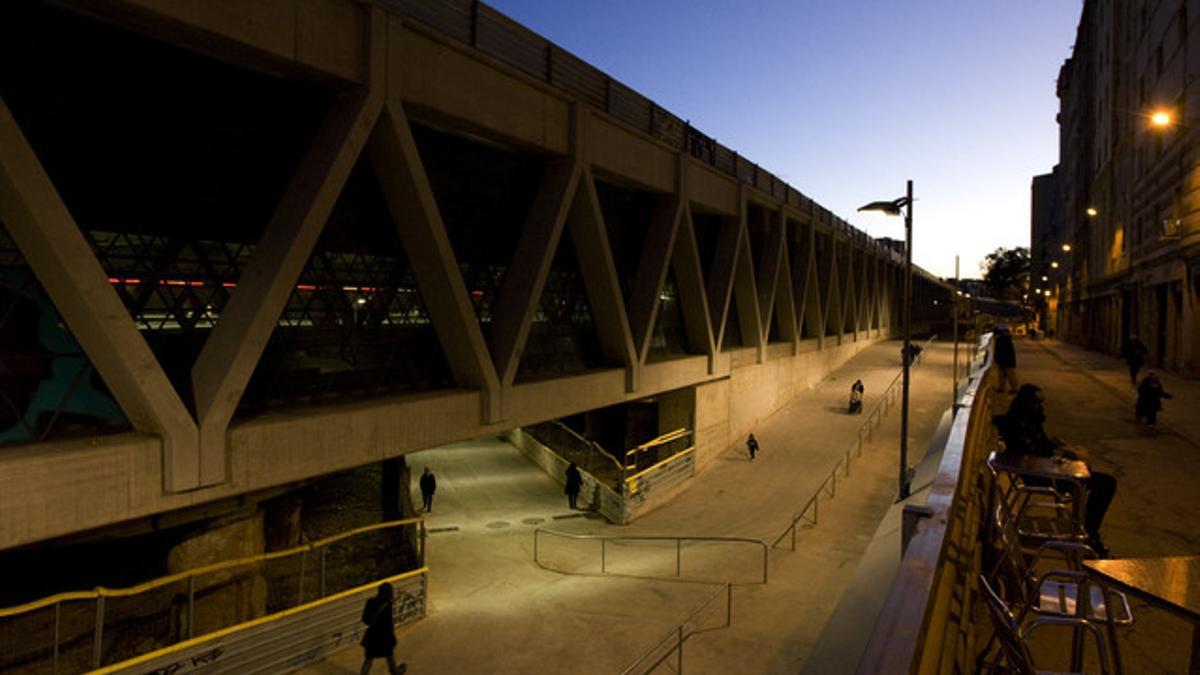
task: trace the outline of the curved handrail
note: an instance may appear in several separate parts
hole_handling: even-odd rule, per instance
[[[559,420],[554,420],[553,424],[565,431],[571,436],[588,445],[596,452],[610,461],[619,473],[623,473],[624,468],[618,459],[617,459],[597,442],[586,437]]]
[[[762,583],[768,583],[768,558],[769,548],[766,542],[758,539],[743,537],[709,536],[643,535],[596,535],[569,533],[548,528],[534,528],[534,547],[533,556],[535,564],[549,571],[561,572],[543,564],[539,556],[539,535],[544,534],[566,539],[579,540],[601,541],[601,574],[608,574],[606,567],[606,542],[635,541],[667,541],[676,543],[676,577],[680,577],[682,550],[682,543],[687,542],[702,542],[740,544],[753,544],[762,548]]]
[[[682,672],[682,655],[683,643],[691,636],[714,629],[696,630],[686,634],[683,630],[687,623],[694,617],[709,606],[715,598],[723,592],[726,596],[726,614],[724,627],[730,627],[732,618],[732,583],[725,583],[722,587],[713,592],[685,617],[668,631],[656,642],[629,665],[621,671],[621,675],[629,675],[636,668],[653,655],[661,646],[674,638],[675,642],[674,646],[667,651],[644,672],[651,672],[673,653],[677,654],[678,661],[676,669],[677,674]]]

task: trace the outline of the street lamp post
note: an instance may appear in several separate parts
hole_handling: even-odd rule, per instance
[[[858,211],[879,211],[889,215],[900,215],[902,206],[904,208],[905,230],[905,262],[902,305],[903,313],[902,388],[902,397],[898,502],[910,496],[910,475],[907,458],[908,442],[911,349],[912,240],[912,220],[913,180],[908,180],[906,186],[906,196],[890,201],[880,201],[872,202],[858,209]]]

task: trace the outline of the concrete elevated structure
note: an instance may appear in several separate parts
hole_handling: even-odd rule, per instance
[[[218,513],[331,472],[572,414],[692,387],[698,463],[709,463],[744,432],[897,325],[900,259],[805,196],[619,83],[480,3],[312,1],[112,2],[12,2],[0,9],[0,215],[10,371],[7,447],[0,449],[0,551],[127,521],[153,527]],[[949,292],[933,277],[917,273],[917,325],[933,320],[932,300]]]

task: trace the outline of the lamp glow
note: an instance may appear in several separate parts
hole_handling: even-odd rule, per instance
[[[1161,128],[1171,125],[1172,119],[1170,113],[1163,111],[1156,111],[1151,116],[1151,121],[1154,126]]]

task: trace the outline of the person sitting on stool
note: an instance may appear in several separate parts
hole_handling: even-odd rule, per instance
[[[993,420],[1005,445],[1005,455],[1015,458],[1024,456],[1047,457],[1062,457],[1066,459],[1087,461],[1081,449],[1072,450],[1065,447],[1062,442],[1047,435],[1044,430],[1044,397],[1040,388],[1032,384],[1023,384],[1019,388],[1006,414],[996,416]],[[1084,527],[1089,539],[1088,543],[1098,556],[1107,558],[1108,552],[1100,537],[1100,526],[1117,490],[1117,480],[1110,474],[1096,471],[1089,466],[1090,477],[1083,484],[1088,493],[1084,517]],[[1047,486],[1053,484],[1053,480],[1025,477],[1026,484]]]

